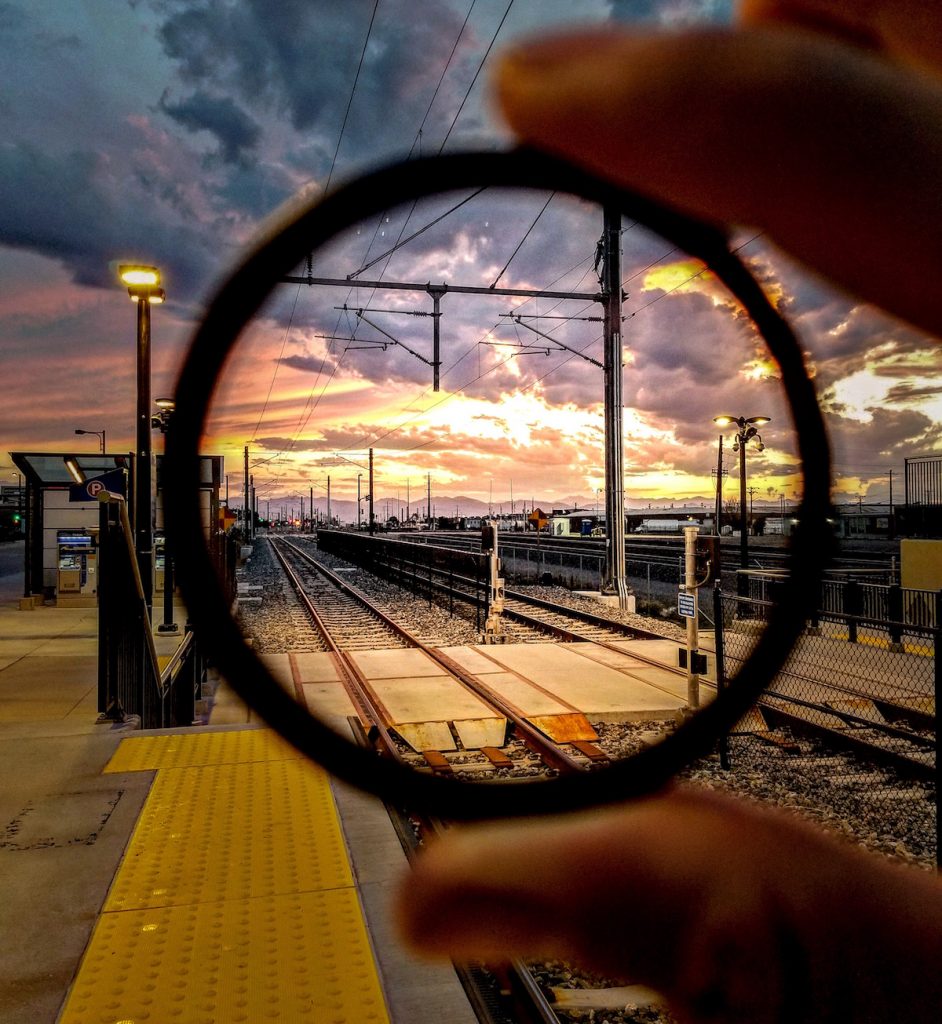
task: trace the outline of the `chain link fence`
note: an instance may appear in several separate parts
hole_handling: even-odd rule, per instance
[[[879,833],[881,848],[939,862],[939,766],[935,709],[940,690],[936,596],[853,582],[838,601],[833,585],[783,667],[756,706],[730,734],[724,755],[732,772],[756,770],[773,773],[781,785],[791,781],[843,830]],[[775,598],[776,579],[751,574],[746,595],[714,591],[718,671],[731,680],[757,643]],[[918,616],[879,617],[888,608],[902,613],[908,606],[920,609]],[[858,614],[843,612],[847,596]]]

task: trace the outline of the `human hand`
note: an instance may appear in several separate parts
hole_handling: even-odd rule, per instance
[[[498,962],[514,957],[566,958],[616,979],[655,987],[684,1020],[705,1024],[816,1024],[835,1021],[935,1023],[942,1005],[942,888],[934,876],[894,865],[833,839],[787,815],[705,791],[679,790],[625,806],[553,819],[453,829],[420,857],[399,893],[399,924],[413,947],[434,955]]]
[[[911,0],[745,0],[737,27],[651,34],[612,27],[567,33],[515,47],[504,59],[497,77],[498,98],[508,122],[522,141],[563,156],[617,182],[710,221],[761,227],[782,247],[836,283],[935,334],[942,334],[942,291],[932,285],[942,272],[942,4]]]

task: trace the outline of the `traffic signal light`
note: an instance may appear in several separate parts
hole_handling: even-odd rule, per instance
[[[720,538],[715,535],[697,535],[695,549],[695,574],[697,586],[712,586],[715,581],[721,574],[721,551]]]

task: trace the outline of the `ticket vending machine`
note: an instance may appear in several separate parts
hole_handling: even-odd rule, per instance
[[[61,605],[94,605],[97,601],[97,538],[89,531],[58,531],[57,538],[58,554],[57,603]]]
[[[166,557],[166,546],[163,536],[159,534],[155,534],[154,543],[154,565],[153,594],[156,602],[158,596],[163,594],[165,583]]]

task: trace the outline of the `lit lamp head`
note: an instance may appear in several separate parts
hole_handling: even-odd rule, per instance
[[[127,286],[129,295],[133,302],[138,302],[143,299],[152,304],[162,303],[165,299],[165,291],[160,286],[160,272],[158,268],[151,266],[128,264],[123,264],[118,266],[118,274],[121,281]]]
[[[750,440],[754,440],[756,450],[760,452],[764,451],[765,446],[758,431],[759,427],[771,422],[771,418],[766,416],[738,417],[725,414],[713,417],[713,422],[720,427],[734,426],[739,428],[731,450],[735,453],[743,449]]]
[[[157,398],[154,403],[159,412],[152,416],[151,423],[152,429],[156,429],[165,433],[168,428],[170,419],[175,407],[175,401],[170,398]]]

